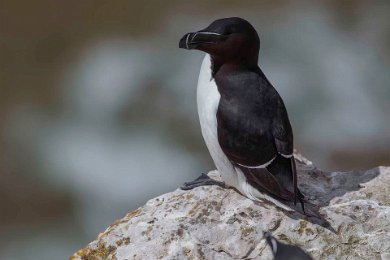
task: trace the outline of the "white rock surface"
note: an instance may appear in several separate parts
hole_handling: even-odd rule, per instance
[[[365,171],[339,172],[324,172],[316,168],[311,162],[299,155],[296,155],[299,172],[299,185],[303,193],[314,203],[321,206],[321,211],[336,233],[299,214],[282,211],[269,202],[257,203],[244,197],[232,189],[223,189],[217,186],[200,187],[190,191],[176,190],[148,201],[145,205],[129,213],[123,218],[115,222],[94,241],[74,254],[70,259],[272,259],[271,251],[262,238],[264,231],[269,231],[282,242],[296,244],[312,255],[316,259],[390,259],[390,167],[380,167]],[[218,172],[214,171],[208,174],[215,178],[219,178]]]

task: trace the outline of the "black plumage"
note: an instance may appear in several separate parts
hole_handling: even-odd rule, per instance
[[[292,156],[293,152],[293,134],[285,106],[280,96],[267,79],[259,67],[233,66],[223,64],[215,74],[215,80],[221,97],[217,112],[218,132],[218,139],[222,149],[229,159],[241,169],[251,184],[279,198],[292,201],[298,198],[295,166],[292,158],[286,158],[282,155]],[[273,162],[265,168],[252,168],[269,162]]]

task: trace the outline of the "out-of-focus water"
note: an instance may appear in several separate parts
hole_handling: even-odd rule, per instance
[[[190,52],[178,49],[178,41],[185,32],[201,29],[217,17],[241,16],[249,20],[259,30],[261,41],[260,66],[279,92],[285,101],[294,130],[296,147],[323,169],[336,168],[348,165],[371,167],[370,163],[389,163],[390,126],[389,49],[390,22],[388,18],[389,4],[364,4],[351,13],[340,13],[337,5],[296,1],[296,4],[267,5],[259,3],[247,7],[243,4],[232,5],[219,10],[217,3],[193,8],[188,4],[171,4],[172,8],[155,31],[135,37],[107,32],[90,39],[69,57],[56,82],[55,105],[36,102],[25,102],[13,105],[4,118],[3,128],[5,143],[10,150],[8,160],[17,166],[15,172],[21,178],[58,197],[53,203],[45,197],[37,205],[48,212],[59,210],[54,206],[61,202],[67,205],[64,212],[37,223],[4,222],[0,229],[0,259],[61,259],[68,256],[91,240],[111,222],[155,196],[174,189],[213,167],[200,134],[196,109],[196,81],[203,54],[195,51]],[[333,157],[341,151],[352,155],[347,162]],[[16,214],[23,214],[23,208],[19,208]],[[25,193],[31,198],[35,193]]]

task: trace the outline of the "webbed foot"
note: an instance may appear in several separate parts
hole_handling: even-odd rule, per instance
[[[200,177],[199,177],[193,181],[189,182],[185,182],[180,188],[183,190],[189,190],[202,186],[215,185],[219,186],[223,188],[227,188],[227,187],[224,182],[218,181],[211,178],[206,174],[204,173],[202,173]]]

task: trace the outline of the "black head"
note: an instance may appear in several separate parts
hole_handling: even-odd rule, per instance
[[[205,29],[195,32],[185,34],[179,42],[179,47],[186,49],[195,49],[203,51],[210,54],[214,60],[218,60],[222,63],[232,61],[251,64],[257,64],[260,42],[257,32],[249,22],[241,18],[235,17],[218,19],[212,23]]]
[[[264,235],[263,236],[266,240],[268,244],[271,248],[273,255],[275,256],[277,252],[277,248],[278,242],[269,232],[264,232]]]
[[[313,260],[312,257],[305,252],[300,248],[296,246],[290,245],[285,244],[280,242],[269,233],[268,232],[264,232],[264,237],[271,248],[274,258],[274,260],[282,260],[286,259],[293,260]]]

